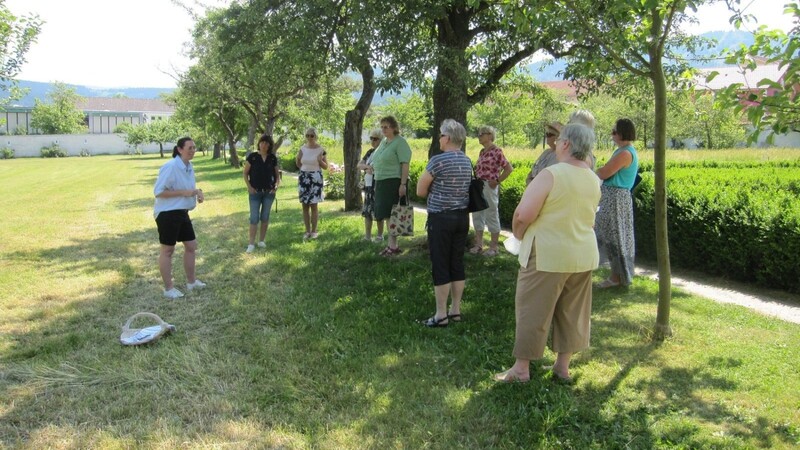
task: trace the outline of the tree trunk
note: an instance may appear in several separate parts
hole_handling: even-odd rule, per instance
[[[246,148],[246,154],[249,155],[253,150],[255,140],[255,136],[257,129],[257,122],[251,118],[250,123],[248,130]]]
[[[221,156],[221,143],[217,142],[215,142],[213,148],[213,154],[212,159],[219,159]]]
[[[159,143],[160,153],[160,157],[163,158],[164,158],[163,144],[161,143]]]
[[[437,41],[439,49],[436,78],[433,85],[433,131],[432,140],[428,155],[429,158],[442,152],[439,146],[439,127],[445,119],[452,119],[467,127],[467,113],[471,105],[469,103],[468,77],[470,70],[465,50],[469,47],[469,22],[472,15],[468,7],[448,11],[448,15],[437,23]]]
[[[655,44],[652,44],[650,51],[650,66],[655,98],[654,160],[655,184],[655,230],[659,284],[657,316],[654,333],[654,339],[660,341],[672,335],[672,331],[669,323],[671,294],[671,273],[669,253],[666,180],[666,157],[667,94],[666,79],[661,62],[661,54],[655,50]]]
[[[376,89],[374,81],[374,71],[369,63],[363,62],[359,68],[362,76],[363,84],[361,96],[353,109],[346,112],[343,136],[343,147],[345,182],[345,211],[359,211],[362,206],[362,196],[359,187],[360,171],[356,168],[361,156],[363,125],[364,119],[373,99]]]

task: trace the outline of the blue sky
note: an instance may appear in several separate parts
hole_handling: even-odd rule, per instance
[[[176,87],[175,74],[184,71],[192,62],[183,55],[184,43],[190,40],[190,32],[193,22],[188,12],[177,6],[170,0],[144,0],[128,1],[104,0],[6,0],[5,4],[16,16],[35,12],[46,22],[37,42],[32,47],[18,79],[45,82],[57,81],[95,87]],[[789,17],[782,15],[784,0],[742,0],[742,4],[759,19],[759,23],[788,31],[792,25]],[[698,10],[699,24],[686,30],[698,34],[708,31],[733,30],[728,21],[729,15],[723,2]],[[223,0],[204,2],[219,5],[228,3]]]

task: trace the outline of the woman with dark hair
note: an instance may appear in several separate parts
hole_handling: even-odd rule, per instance
[[[606,288],[631,285],[634,273],[634,258],[635,254],[632,199],[631,190],[634,184],[639,165],[637,152],[631,143],[636,139],[634,123],[629,119],[623,118],[617,121],[611,133],[617,148],[608,162],[596,171],[599,178],[603,181],[600,205],[596,218],[596,232],[601,262],[608,261],[612,270],[609,278],[600,283],[597,287]]]
[[[318,203],[323,201],[323,191],[324,183],[322,171],[328,167],[325,150],[317,141],[318,136],[315,128],[308,127],[305,132],[306,142],[300,149],[296,157],[296,165],[300,170],[298,182],[299,199],[302,205],[305,231],[303,239],[316,239],[318,235]]]
[[[375,187],[375,204],[374,211],[375,219],[379,221],[389,219],[393,205],[399,203],[401,198],[406,197],[411,150],[407,142],[400,134],[399,125],[396,119],[390,115],[381,119],[381,131],[385,137],[371,158],[374,171]],[[397,241],[397,236],[390,228],[388,246],[379,254],[383,256],[390,257],[401,253]]]
[[[183,297],[184,293],[174,287],[172,276],[172,259],[177,241],[184,243],[184,266],[187,283],[185,288],[189,291],[207,286],[196,278],[195,267],[197,244],[196,238],[188,212],[204,201],[204,195],[201,189],[197,189],[194,171],[191,163],[196,151],[195,143],[190,137],[179,139],[173,150],[173,159],[161,167],[154,187],[155,202],[154,213],[159,235],[160,251],[158,260],[160,273],[164,284],[164,296],[171,299]]]
[[[468,204],[469,200],[469,187],[472,176],[472,165],[470,159],[460,150],[466,138],[466,130],[461,124],[452,119],[445,119],[440,126],[440,147],[443,152],[431,157],[416,187],[416,193],[421,197],[427,197],[428,220],[426,225],[436,304],[436,313],[424,322],[425,327],[443,327],[448,325],[451,320],[456,322],[461,320],[460,306],[465,284],[465,275],[463,259],[469,226]],[[447,309],[448,296],[451,300],[450,310]]]
[[[280,184],[280,172],[277,158],[274,152],[274,143],[271,135],[263,134],[258,142],[258,152],[251,153],[246,159],[243,174],[249,197],[250,214],[249,219],[249,242],[246,252],[251,254],[255,249],[255,239],[259,221],[261,222],[258,247],[265,248],[265,237],[268,227],[271,207],[275,199],[276,191]]]

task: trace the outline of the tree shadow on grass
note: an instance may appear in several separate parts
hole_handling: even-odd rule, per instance
[[[44,300],[49,310],[34,309],[23,319],[37,326],[13,331],[0,362],[9,370],[0,379],[0,396],[15,400],[2,415],[1,440],[9,444],[33,438],[49,427],[75,428],[79,437],[98,429],[115,438],[160,444],[160,439],[249,442],[254,445],[289,446],[327,446],[340,434],[356,436],[363,447],[621,447],[647,448],[666,441],[696,446],[717,443],[676,420],[667,431],[654,430],[653,421],[680,411],[708,422],[737,415],[727,407],[706,402],[700,390],[739,390],[735,382],[700,369],[677,368],[653,355],[657,347],[645,338],[651,317],[626,313],[632,306],[645,306],[652,301],[652,287],[636,285],[630,290],[596,296],[592,349],[576,358],[575,371],[591,379],[574,387],[554,385],[540,372],[525,386],[492,386],[491,375],[510,362],[514,322],[513,293],[518,263],[509,255],[493,258],[466,257],[468,279],[463,309],[465,321],[442,329],[427,329],[418,322],[434,312],[433,291],[420,216],[415,238],[401,238],[405,253],[389,260],[376,255],[382,246],[361,240],[361,221],[357,214],[324,210],[318,240],[302,241],[302,217],[296,205],[272,216],[266,249],[245,256],[247,212],[194,219],[200,245],[199,274],[210,286],[179,301],[164,301],[155,264],[158,248],[153,227],[119,235],[70,242],[54,249],[16,252],[12,259],[41,262],[40,272],[54,275],[114,273],[106,282],[74,290],[80,302],[54,295]],[[123,348],[116,342],[123,319],[140,310],[151,310],[178,326],[178,332],[147,348]],[[768,443],[777,438],[764,418],[737,420],[735,425],[746,438]],[[646,404],[619,397],[623,387],[631,385],[655,400]],[[259,431],[253,434],[225,431],[249,419]],[[651,379],[637,374],[642,365],[660,368]],[[740,361],[709,358],[709,364],[736,365]],[[178,250],[174,264],[176,282],[182,278]],[[597,367],[610,374],[605,377],[588,377]]]

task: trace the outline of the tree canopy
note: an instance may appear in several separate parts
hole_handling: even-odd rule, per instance
[[[0,0],[0,49],[0,91],[4,91],[10,94],[6,99],[0,101],[0,108],[10,99],[18,99],[21,95],[14,80],[25,61],[30,46],[36,39],[41,29],[42,22],[36,15],[30,16],[15,16],[6,6],[4,0]]]

